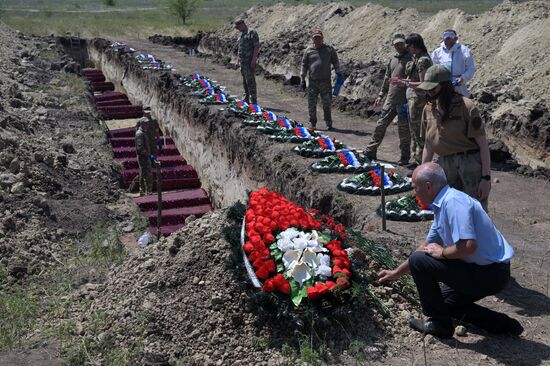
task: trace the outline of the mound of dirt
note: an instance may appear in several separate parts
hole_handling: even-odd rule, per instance
[[[495,137],[503,139],[521,163],[547,167],[550,163],[548,130],[550,122],[547,114],[543,114],[534,121],[522,118],[523,114],[531,114],[534,105],[549,105],[550,94],[546,86],[550,81],[550,60],[545,54],[550,45],[550,38],[540,36],[550,31],[550,3],[541,0],[516,3],[507,1],[480,15],[470,15],[456,9],[446,10],[429,17],[422,16],[414,9],[391,9],[371,4],[356,8],[344,3],[290,6],[282,3],[270,7],[260,6],[253,7],[243,15],[250,27],[258,31],[262,44],[259,66],[271,74],[284,75],[286,79],[299,76],[302,52],[310,43],[309,30],[319,27],[323,30],[327,43],[335,45],[348,76],[337,102],[342,108],[356,110],[367,116],[372,113],[372,102],[378,92],[383,76],[384,66],[392,52],[391,35],[395,32],[417,32],[422,34],[430,51],[439,45],[439,34],[443,29],[454,28],[458,32],[460,40],[471,48],[476,62],[477,71],[469,86],[475,98],[486,104],[485,108],[489,130]],[[228,25],[202,38],[199,48],[201,52],[220,55],[234,59],[237,33],[229,23]],[[500,108],[514,109],[514,114],[507,118],[518,123],[500,123]],[[518,124],[522,126],[518,128],[511,127]]]
[[[224,239],[222,229],[229,224],[225,208],[189,223],[180,231],[132,256],[122,265],[111,272],[108,281],[90,297],[93,301],[90,310],[82,313],[104,312],[111,319],[117,319],[100,330],[104,337],[109,337],[126,349],[133,349],[138,342],[142,342],[141,362],[146,364],[152,360],[173,364],[178,360],[195,365],[274,365],[293,364],[296,351],[312,329],[299,329],[259,307],[247,293],[251,285],[244,275],[241,256],[233,254],[231,244]],[[415,312],[412,306],[389,287],[377,287],[373,289],[382,298],[392,313],[392,317],[384,319],[373,301],[358,302],[348,307],[341,321],[321,325],[327,334],[319,334],[330,346],[327,357],[334,363],[344,362],[351,338],[363,340],[362,347],[371,349],[368,358],[375,359],[385,354],[385,347],[381,342],[385,337],[383,328],[403,328],[406,317]],[[352,258],[360,273],[373,275],[379,267],[363,253]],[[90,332],[92,318],[85,315],[80,319],[86,332]]]
[[[3,56],[0,65],[0,259],[0,289],[4,290],[3,285],[41,272],[46,267],[61,260],[64,244],[73,239],[81,239],[97,220],[113,218],[116,214],[106,207],[122,198],[118,189],[118,176],[112,165],[105,136],[87,107],[86,88],[76,75],[64,72],[78,70],[77,65],[59,51],[55,39],[26,37],[0,23],[0,47]]]

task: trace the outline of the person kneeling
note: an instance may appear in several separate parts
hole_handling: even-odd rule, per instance
[[[414,171],[412,177],[415,193],[421,201],[432,205],[435,217],[426,239],[426,243],[422,245],[405,261],[396,270],[383,270],[378,274],[380,283],[395,280],[410,271],[417,288],[423,312],[429,318],[425,321],[414,318],[409,319],[410,327],[420,332],[444,338],[452,337],[454,332],[452,318],[472,324],[491,333],[511,333],[517,335],[522,333],[523,329],[519,322],[503,314],[491,310],[474,303],[487,296],[493,295],[504,289],[510,278],[510,261],[514,254],[513,249],[493,223],[478,201],[464,193],[448,186],[444,171],[439,165],[430,162],[421,165]],[[438,283],[443,283],[442,289]]]

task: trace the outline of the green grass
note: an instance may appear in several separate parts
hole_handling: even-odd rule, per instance
[[[50,34],[63,35],[67,33],[84,37],[127,37],[146,38],[150,35],[156,33],[171,35],[191,35],[200,30],[207,31],[214,30],[234,19],[238,15],[256,4],[273,5],[280,0],[205,0],[186,26],[179,24],[176,18],[168,14],[164,1],[144,0],[117,0],[115,6],[105,6],[102,0],[30,0],[23,2],[16,0],[0,0],[0,7],[4,9],[0,14],[1,20],[10,26],[28,34],[46,35]],[[413,7],[425,14],[433,14],[440,10],[451,8],[459,8],[469,13],[479,13],[487,10],[503,0],[481,0],[477,1],[467,0],[349,0],[353,5],[358,6],[371,2],[394,8]],[[323,0],[286,0],[290,4],[313,4]],[[97,10],[110,11],[103,13],[90,13]],[[33,9],[41,12],[29,12],[22,9]]]
[[[35,297],[19,288],[12,293],[0,293],[0,351],[5,351],[10,350],[21,345],[22,340],[34,327],[38,313],[38,307]]]

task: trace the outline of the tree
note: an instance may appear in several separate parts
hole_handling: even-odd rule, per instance
[[[179,19],[185,25],[190,16],[192,15],[198,6],[203,0],[168,0],[168,9],[169,13]]]
[[[106,6],[115,6],[116,4],[115,0],[102,0],[103,4]]]

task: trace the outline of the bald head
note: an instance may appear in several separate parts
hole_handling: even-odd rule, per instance
[[[446,184],[447,186],[447,179],[444,170],[437,164],[430,162],[421,165],[416,168],[413,173],[412,178],[413,187],[416,195],[423,202],[427,204],[431,204],[437,195]]]
[[[432,162],[428,162],[421,165],[417,167],[413,173],[413,179],[419,184],[423,184],[427,182],[431,182],[433,186],[440,188],[444,187],[447,183],[446,175],[442,167],[437,164]]]

